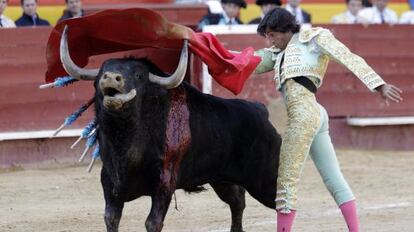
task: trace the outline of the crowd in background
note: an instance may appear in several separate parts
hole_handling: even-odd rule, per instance
[[[337,24],[395,24],[399,23],[404,24],[414,24],[414,12],[413,8],[409,11],[402,14],[399,19],[395,11],[391,10],[388,6],[389,0],[372,0],[372,3],[366,0],[344,0],[347,8],[346,11],[332,17],[331,22]],[[246,4],[244,0],[221,0],[222,12],[216,13],[211,13],[202,18],[198,26],[198,30],[202,30],[203,27],[207,25],[232,25],[243,24],[238,17],[241,8],[246,8]],[[258,24],[264,15],[271,10],[277,7],[283,7],[287,10],[296,17],[297,22],[301,24],[308,24],[312,22],[312,18],[310,14],[301,8],[301,0],[287,0],[287,3],[283,6],[282,5],[280,0],[257,0],[256,3],[260,7],[262,12],[261,16],[252,20],[247,24]]]
[[[372,3],[367,0],[344,0],[347,8],[346,11],[332,17],[331,23],[342,24],[379,24],[383,23],[390,24],[414,24],[414,9],[413,11],[414,0],[409,0],[411,10],[402,14],[399,18],[396,13],[388,7],[389,0],[372,0]],[[202,30],[205,25],[232,25],[245,24],[238,18],[241,8],[246,8],[247,4],[244,0],[176,0],[177,3],[188,3],[201,2],[209,4],[210,13],[202,18],[198,25],[198,30]],[[22,16],[18,20],[14,21],[7,17],[3,13],[8,4],[8,0],[0,0],[0,28],[5,28],[25,26],[46,26],[51,24],[46,20],[41,18],[37,12],[38,4],[38,0],[21,0],[21,5],[23,12]],[[281,0],[257,0],[256,3],[261,9],[261,15],[246,24],[258,24],[263,16],[269,11],[277,7],[283,7],[295,16],[297,20],[300,24],[312,23],[312,16],[307,12],[301,8],[301,0],[287,0],[286,4],[282,6]],[[82,0],[65,0],[66,8],[58,22],[62,20],[74,17],[79,17],[84,15],[82,8]]]
[[[38,0],[21,0],[21,6],[23,11],[22,16],[15,21],[15,22],[3,14],[8,3],[8,0],[0,0],[0,28],[6,28],[28,26],[48,26],[51,24],[46,20],[41,18],[37,12],[38,4]],[[66,8],[58,21],[59,22],[65,19],[83,16],[84,12],[82,8],[82,0],[65,0]]]

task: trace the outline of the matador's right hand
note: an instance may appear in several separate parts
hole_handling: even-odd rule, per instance
[[[389,100],[398,103],[404,99],[401,96],[402,90],[395,86],[390,84],[385,84],[376,88],[376,89],[381,95],[383,99],[384,99],[388,107],[389,103]]]

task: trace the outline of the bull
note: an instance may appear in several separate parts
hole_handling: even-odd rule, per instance
[[[210,184],[220,199],[230,206],[232,219],[231,232],[241,232],[246,190],[254,198],[267,207],[275,209],[276,184],[281,138],[268,119],[268,112],[263,104],[237,99],[225,99],[202,93],[184,81],[188,57],[188,45],[185,39],[177,70],[171,75],[167,75],[149,61],[145,59],[127,58],[106,60],[99,69],[92,70],[78,67],[72,60],[68,52],[67,31],[65,27],[61,40],[60,51],[62,64],[70,75],[80,80],[93,80],[95,88],[95,113],[99,129],[98,138],[102,163],[101,178],[105,201],[105,214],[104,218],[107,230],[113,232],[118,230],[124,204],[142,196],[150,196],[152,203],[151,209],[145,223],[146,231],[157,232],[162,230],[165,217],[175,190],[182,189],[188,192],[197,192],[203,190],[203,185]]]

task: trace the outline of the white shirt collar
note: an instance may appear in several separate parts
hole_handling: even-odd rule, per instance
[[[223,11],[223,16],[226,23],[232,22],[233,23],[236,21],[235,18],[231,18],[227,15],[225,11]]]
[[[345,14],[346,14],[346,17],[348,21],[348,23],[356,23],[357,17],[358,16],[353,15],[348,9]]]
[[[381,12],[376,6],[373,6],[373,9],[379,14],[381,14]],[[384,8],[384,10],[382,12],[384,15],[386,12],[386,8]]]
[[[392,19],[391,18],[390,12],[388,8],[383,8],[385,9],[381,12],[376,6],[373,6],[373,8],[377,17],[381,18],[381,13],[386,23],[390,23]]]

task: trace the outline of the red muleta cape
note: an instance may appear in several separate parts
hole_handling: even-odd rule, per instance
[[[123,10],[107,10],[88,16],[66,20],[56,25],[52,31],[48,41],[46,53],[47,65],[46,82],[52,82],[58,77],[68,75],[63,68],[60,60],[59,45],[64,26],[68,24],[68,40],[71,57],[78,66],[84,67],[88,64],[88,60],[91,56],[116,52],[140,49],[150,47],[164,49],[182,49],[182,39],[188,39],[190,50],[202,59],[208,66],[209,72],[218,83],[235,94],[241,93],[244,83],[254,70],[260,61],[260,57],[254,56],[254,49],[249,47],[237,54],[230,53],[218,40],[214,35],[207,33],[196,33],[188,27],[169,22],[163,17],[157,13],[148,9],[134,8]]]

